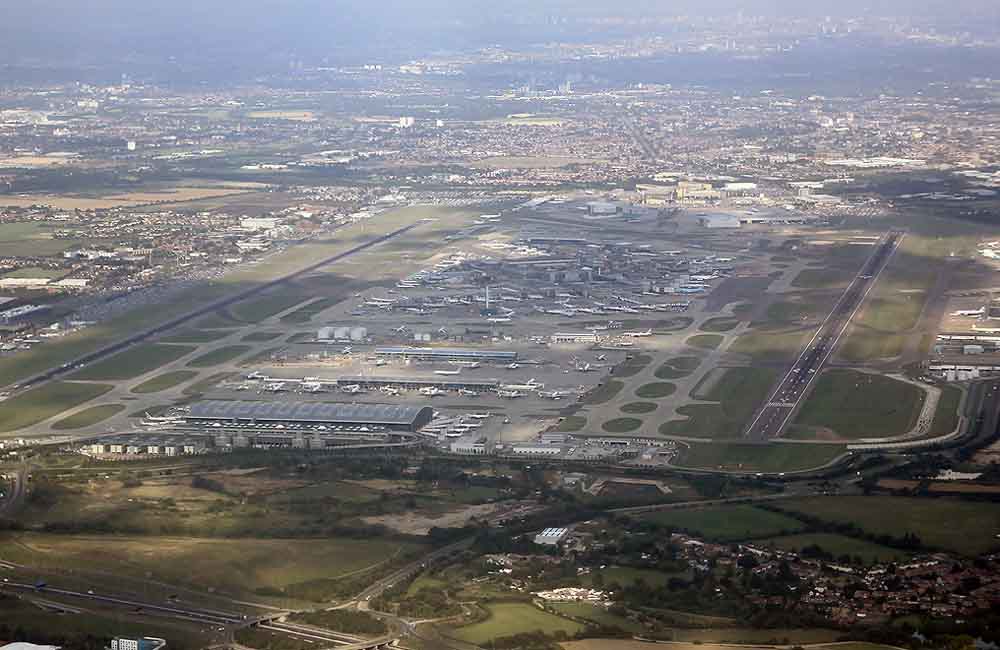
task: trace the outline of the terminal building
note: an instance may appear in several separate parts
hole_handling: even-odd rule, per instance
[[[318,427],[363,428],[388,431],[415,432],[429,423],[433,417],[433,408],[406,405],[304,402],[287,401],[257,402],[220,400],[195,402],[184,417],[186,424],[200,426],[232,426],[247,425],[254,427],[280,426],[285,428],[308,427],[321,431]]]
[[[518,356],[517,351],[489,350],[482,350],[463,348],[404,347],[377,347],[375,351],[375,357],[406,360],[433,361],[461,361],[511,363],[516,361]]]
[[[338,387],[357,386],[366,390],[377,390],[383,388],[393,388],[405,390],[418,390],[424,388],[438,388],[444,390],[465,390],[486,393],[499,391],[501,382],[496,379],[481,379],[467,378],[459,376],[441,376],[430,378],[382,376],[341,376],[336,382]]]

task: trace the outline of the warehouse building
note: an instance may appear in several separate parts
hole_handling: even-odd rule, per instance
[[[433,408],[404,405],[332,403],[286,401],[256,402],[219,400],[195,402],[184,417],[185,423],[201,426],[212,426],[219,424],[226,426],[237,426],[241,425],[262,426],[272,425],[292,428],[304,426],[347,427],[360,427],[399,431],[415,432],[430,422],[433,416]]]

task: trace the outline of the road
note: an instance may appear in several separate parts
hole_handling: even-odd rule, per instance
[[[757,441],[766,441],[780,436],[829,358],[836,349],[843,335],[891,259],[904,235],[898,231],[890,231],[880,239],[874,252],[845,290],[830,313],[752,421],[744,434],[746,438]]]
[[[12,472],[11,470],[4,471],[6,474],[13,477],[9,493],[4,496],[0,501],[0,517],[4,517],[14,513],[20,506],[26,496],[27,488],[26,490],[28,470],[26,464],[23,464]]]
[[[421,225],[422,220],[385,234],[297,270],[211,303],[117,342],[81,356],[58,367],[51,369],[20,382],[19,388],[23,389],[49,380],[75,370],[80,366],[102,359],[135,344],[164,333],[181,325],[261,293],[378,245],[407,232]]]

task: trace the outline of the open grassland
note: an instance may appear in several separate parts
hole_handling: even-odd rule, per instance
[[[577,432],[582,430],[587,424],[587,417],[574,415],[565,417],[553,428],[553,431],[560,432]]]
[[[897,436],[908,432],[915,424],[924,400],[924,393],[916,386],[884,376],[843,369],[832,369],[823,372],[795,420],[796,426],[834,432],[839,438],[850,439]]]
[[[986,502],[966,501],[949,498],[922,498],[879,496],[835,496],[831,497],[810,497],[782,502],[779,506],[782,510],[797,512],[826,521],[847,524],[851,523],[870,534],[900,537],[907,533],[916,534],[925,545],[968,555],[982,554],[1000,546],[1000,504]]]
[[[72,374],[69,379],[78,380],[103,381],[119,381],[135,378],[162,366],[177,360],[195,350],[194,346],[147,343],[134,346],[112,356],[96,362]]]
[[[758,327],[739,336],[730,347],[729,351],[748,355],[756,360],[793,360],[799,355],[803,347],[814,334],[814,329],[797,325],[769,325],[765,327]]]
[[[702,398],[720,402],[717,404],[691,404],[680,407],[677,411],[690,419],[666,422],[659,428],[663,435],[679,435],[706,438],[733,438],[740,435],[759,405],[766,399],[777,374],[773,368],[729,368]]]
[[[0,224],[0,256],[22,256],[29,250],[33,256],[42,257],[52,257],[59,256],[63,251],[80,244],[80,240],[57,238],[53,238],[52,234],[54,229],[40,223],[32,222],[12,222]],[[0,198],[0,205],[4,204],[1,196]]]
[[[791,517],[746,505],[728,505],[719,507],[663,511],[642,515],[642,519],[678,529],[688,531],[711,540],[720,542],[743,541],[793,533],[804,529],[803,524]]]
[[[294,323],[299,324],[308,322],[319,313],[331,307],[337,303],[337,299],[331,298],[318,298],[291,312],[283,316],[280,321],[287,323]]]
[[[105,572],[199,588],[211,587],[220,593],[247,594],[257,591],[281,591],[310,581],[340,578],[375,567],[386,560],[420,548],[417,544],[381,539],[215,539],[152,537],[114,537],[114,544],[100,536],[21,534],[4,539],[5,559],[49,570],[72,570],[83,573],[98,567]]]
[[[124,410],[126,406],[119,404],[106,404],[88,408],[53,423],[52,428],[60,430],[69,430],[88,427],[103,421],[111,417]]]
[[[645,384],[636,389],[635,393],[637,397],[644,399],[656,399],[668,397],[676,391],[676,385],[668,382],[654,382]]]
[[[655,411],[658,407],[657,403],[647,402],[631,402],[620,407],[620,410],[625,413],[632,414],[647,414]]]
[[[585,629],[584,625],[565,618],[548,613],[528,603],[514,602],[510,603],[495,603],[484,605],[489,615],[486,620],[450,630],[450,634],[463,641],[476,644],[488,644],[492,639],[524,633],[537,632],[552,634],[558,631],[562,631],[571,636]]]
[[[86,384],[56,381],[47,383],[17,395],[0,403],[0,432],[9,432],[36,424],[74,407],[96,398],[111,390],[113,386],[100,384]]]
[[[627,417],[623,417],[606,421],[602,425],[602,429],[610,433],[625,433],[634,431],[638,429],[642,426],[642,420],[637,418]]]
[[[258,331],[256,332],[252,332],[242,337],[241,341],[248,342],[265,342],[270,341],[282,336],[281,332]]]
[[[623,382],[617,380],[609,379],[602,384],[588,391],[582,398],[582,403],[590,405],[597,405],[604,404],[615,398],[624,386]]]
[[[857,269],[819,268],[803,269],[792,281],[791,286],[802,289],[840,289],[847,286],[857,273]]]
[[[192,379],[199,374],[194,371],[188,371],[179,370],[164,373],[153,377],[134,387],[131,392],[139,394],[147,394],[154,393],[169,389]]]
[[[823,551],[832,555],[835,560],[839,560],[843,556],[849,556],[852,560],[857,558],[866,563],[871,564],[905,560],[907,556],[904,552],[867,541],[842,535],[826,533],[808,533],[804,534],[783,536],[761,541],[758,545],[772,546],[776,548],[800,553],[806,547],[817,547]]]
[[[250,351],[252,348],[246,345],[231,345],[218,348],[195,358],[186,364],[190,367],[203,368],[217,365],[231,361]]]
[[[605,607],[584,602],[554,603],[551,608],[561,615],[576,619],[583,619],[599,626],[610,628],[617,628],[635,634],[639,634],[645,631],[645,627],[639,622],[611,613]]]
[[[736,328],[740,323],[739,318],[722,317],[718,317],[707,320],[703,322],[699,329],[704,332],[727,332]]]
[[[636,355],[627,359],[621,364],[615,367],[613,372],[616,377],[627,378],[633,377],[644,369],[652,361],[652,357],[645,355]]]
[[[673,464],[682,467],[747,472],[787,472],[810,469],[825,465],[844,453],[845,447],[840,445],[822,444],[794,444],[692,443]]]
[[[297,291],[288,292],[276,290],[267,294],[240,302],[230,307],[229,311],[235,319],[245,323],[256,323],[304,302],[308,298]]]
[[[222,381],[231,377],[234,373],[225,372],[210,375],[188,386],[183,389],[183,394],[189,396],[199,396],[210,390]]]

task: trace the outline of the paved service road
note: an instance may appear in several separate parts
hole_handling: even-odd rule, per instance
[[[848,326],[890,260],[904,234],[898,231],[890,231],[880,239],[874,252],[865,263],[790,369],[753,420],[744,435],[751,440],[765,441],[780,436],[819,373],[837,346]]]

